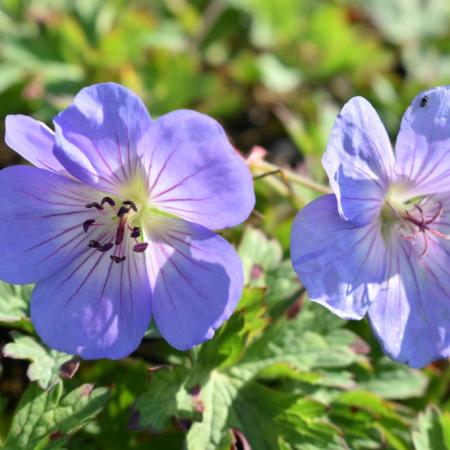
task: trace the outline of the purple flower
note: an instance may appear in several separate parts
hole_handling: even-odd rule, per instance
[[[0,171],[0,201],[3,211],[0,226],[0,277],[10,283],[36,283],[31,300],[31,317],[38,334],[51,347],[89,359],[105,357],[114,359],[126,356],[137,347],[147,329],[152,315],[162,336],[176,349],[187,349],[212,337],[216,328],[231,315],[241,295],[243,280],[241,263],[232,246],[211,230],[233,226],[245,220],[253,208],[254,198],[251,175],[244,162],[233,149],[220,125],[209,117],[190,110],[175,111],[152,121],[144,105],[136,95],[120,85],[105,82],[84,89],[74,98],[74,103],[54,119],[55,133],[41,123],[22,115],[8,116],[6,120],[6,143],[35,166],[13,166]]]
[[[329,177],[334,194],[318,198],[299,212],[292,229],[291,256],[295,270],[305,286],[311,299],[322,304],[341,317],[348,319],[361,319],[367,312],[373,329],[385,352],[393,358],[415,367],[421,367],[436,359],[450,357],[450,87],[439,87],[419,95],[408,109],[402,121],[395,148],[395,158],[386,132],[375,110],[365,99],[358,97],[349,100],[337,118],[322,163]]]

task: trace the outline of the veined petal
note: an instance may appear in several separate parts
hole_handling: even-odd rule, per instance
[[[86,234],[82,226],[83,222],[92,218],[93,211],[84,207],[86,204],[98,199],[99,193],[67,177],[55,174],[49,171],[28,166],[12,166],[0,171],[0,202],[2,206],[2,217],[0,221],[0,245],[1,249],[0,268],[0,278],[11,283],[31,283],[46,277],[58,270],[79,252],[84,251],[89,240],[95,238],[97,232],[95,227],[91,227]]]
[[[379,295],[369,308],[369,316],[372,327],[386,353],[394,359],[411,366],[420,368],[439,358],[450,357],[450,248],[449,244],[433,237],[429,237],[428,250],[427,254],[423,255],[423,245],[417,240],[409,241],[396,236],[392,240],[389,250],[387,280]]]
[[[132,353],[140,343],[149,324],[151,316],[151,292],[144,255],[132,252],[128,241],[124,250],[127,259],[118,265],[110,259],[109,253],[101,253],[94,249],[90,249],[82,255],[50,277],[37,283],[32,295],[31,304],[31,318],[38,334],[48,346],[67,353],[80,355],[84,359],[97,359],[101,358],[120,359]]]
[[[151,201],[157,208],[212,229],[221,229],[239,224],[247,218],[253,208],[255,202],[252,177],[244,161],[231,146],[223,129],[218,122],[207,116],[193,111],[181,110],[166,114],[153,123],[147,136],[147,150],[143,155]]]
[[[54,140],[54,132],[43,123],[25,115],[8,115],[5,120],[5,140],[6,144],[35,166],[58,173],[65,173],[65,169],[53,154]]]
[[[396,144],[396,171],[399,177],[408,183],[410,195],[414,196],[435,193],[450,192],[450,86],[445,87],[438,87],[422,93],[415,98],[403,117]]]
[[[364,316],[369,306],[377,295],[384,279],[385,263],[385,247],[380,231],[380,226],[377,220],[364,227],[358,227],[351,223],[340,218],[335,195],[326,195],[312,202],[299,212],[292,227],[291,238],[291,259],[296,272],[307,291],[310,299],[323,305],[339,316],[346,319],[359,319]]]
[[[243,270],[239,257],[231,245],[221,237],[201,226],[181,220],[169,218],[160,218],[148,231],[151,237],[151,243],[146,253],[153,287],[152,310],[157,327],[164,338],[174,347],[180,350],[186,350],[213,337],[215,331],[232,313],[241,296],[243,285]]]
[[[66,169],[75,177],[101,190],[114,193],[128,180],[133,178],[137,169],[138,161],[138,147],[142,137],[150,126],[151,122],[150,115],[141,100],[132,92],[126,88],[114,83],[102,83],[85,88],[76,96],[72,105],[55,117],[56,144],[55,155]]]
[[[328,175],[331,186],[336,196],[341,217],[360,226],[367,225],[377,216],[383,203],[393,171],[394,159],[391,145],[386,131],[378,115],[369,102],[361,97],[355,97],[345,104],[341,112],[336,119],[322,163]]]

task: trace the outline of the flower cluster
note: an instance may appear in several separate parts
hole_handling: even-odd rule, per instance
[[[38,333],[49,346],[88,359],[104,357],[116,359],[128,355],[138,346],[153,317],[160,334],[175,348],[185,350],[212,337],[216,328],[231,315],[243,291],[242,265],[232,246],[211,230],[235,226],[246,219],[255,204],[252,177],[244,161],[234,150],[220,125],[210,117],[188,110],[175,111],[152,121],[141,100],[129,90],[112,82],[84,88],[75,98],[73,104],[54,118],[54,132],[38,121],[19,115],[6,117],[6,143],[35,166],[13,166],[0,171],[0,198],[4,212],[0,224],[0,278],[11,283],[36,283],[31,300],[31,318]],[[450,357],[450,86],[419,94],[405,114],[393,153],[386,131],[373,107],[363,98],[355,97],[346,104],[336,120],[323,161],[334,193],[318,198],[299,212],[292,228],[291,251],[293,266],[311,298],[345,319],[360,319],[367,314],[384,351],[394,359],[419,368],[436,359]]]
[[[233,226],[245,220],[253,208],[254,196],[251,175],[244,161],[234,150],[220,125],[209,117],[190,110],[175,111],[152,121],[142,101],[128,89],[113,83],[104,83],[85,88],[75,98],[73,104],[54,118],[54,132],[41,123],[23,115],[8,116],[6,120],[6,143],[35,166],[13,166],[0,171],[0,199],[3,209],[0,225],[0,278],[11,283],[36,283],[31,300],[31,317],[38,334],[50,347],[88,359],[104,357],[115,359],[126,356],[137,347],[148,327],[152,316],[162,336],[177,349],[187,349],[212,337],[216,328],[230,316],[242,293],[243,275],[240,260],[231,245],[211,230]]]

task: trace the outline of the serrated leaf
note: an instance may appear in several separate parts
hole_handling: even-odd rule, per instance
[[[188,370],[184,367],[166,368],[164,367],[152,373],[148,391],[138,398],[133,406],[133,410],[137,415],[133,420],[133,428],[149,428],[153,431],[157,432],[162,431],[169,425],[172,418],[185,418],[192,417],[194,410],[194,405],[193,400],[187,389]]]
[[[324,405],[315,400],[303,397],[303,392],[287,393],[267,388],[260,383],[259,374],[267,380],[275,370],[283,370],[286,376],[299,382],[326,386],[327,368],[343,368],[362,358],[352,347],[356,338],[354,334],[342,328],[344,321],[334,318],[324,309],[310,303],[306,304],[297,316],[291,320],[283,318],[267,326],[271,322],[265,321],[266,328],[255,333],[252,340],[248,341],[251,330],[247,329],[248,313],[260,301],[255,288],[247,290],[247,294],[234,316],[221,328],[213,339],[192,352],[192,367],[179,367],[170,372],[159,371],[153,374],[149,391],[136,402],[135,410],[139,412],[138,422],[140,426],[149,426],[159,432],[168,426],[172,417],[194,420],[185,439],[188,450],[213,450],[229,448],[231,429],[241,432],[252,448],[264,450],[276,448],[280,438],[290,436],[287,442],[295,442],[293,449],[313,448],[336,449],[342,448],[342,442],[336,427],[326,421]],[[196,402],[202,417],[200,421],[180,406],[179,396],[184,399],[189,392],[192,401]],[[195,401],[190,389],[196,385]],[[311,368],[318,372],[308,372]]]
[[[65,442],[67,436],[79,430],[97,415],[104,407],[109,397],[109,390],[105,388],[93,389],[92,385],[85,384],[63,396],[63,384],[59,382],[49,390],[43,392],[37,384],[30,384],[23,396],[15,412],[10,430],[5,443],[5,448],[9,450],[30,450],[38,448],[54,448],[49,445],[53,442],[59,446]]]
[[[427,377],[421,372],[383,357],[375,363],[375,366],[370,374],[366,375],[363,379],[358,381],[358,385],[360,389],[364,389],[375,393],[386,399],[404,399],[422,396],[428,383]]]
[[[240,368],[256,372],[274,363],[283,362],[291,364],[304,371],[320,368],[336,368],[348,366],[361,357],[352,349],[351,345],[358,338],[348,330],[338,328],[343,325],[343,321],[329,320],[328,312],[308,302],[299,315],[291,320],[283,318],[273,325],[257,340],[251,345],[240,362]]]
[[[59,379],[61,375],[60,370],[61,366],[73,358],[73,356],[44,347],[36,341],[33,337],[24,335],[17,332],[12,332],[11,335],[13,338],[14,342],[6,344],[3,350],[3,356],[18,359],[23,359],[31,361],[27,371],[27,375],[31,381],[37,381],[40,386],[45,390],[55,384]]]
[[[265,282],[263,278],[263,273],[276,269],[282,259],[282,248],[278,241],[266,237],[262,231],[251,227],[247,227],[239,246],[238,251],[243,263],[246,283],[252,282],[253,286],[265,286]],[[252,276],[252,270],[254,273],[256,268],[261,270],[260,276]]]
[[[253,382],[242,384],[242,381],[213,371],[202,392],[202,398],[205,408],[203,420],[193,424],[187,436],[187,450],[195,450],[199,449],[210,450],[220,448],[226,437],[224,431],[228,428],[239,430],[245,437],[251,447],[260,450],[271,450],[277,447],[277,443],[280,437],[294,435],[296,441],[305,445],[310,442],[320,443],[323,448],[341,448],[327,446],[337,435],[337,429],[324,422],[325,406],[314,400],[303,398],[294,395],[281,393]]]
[[[418,417],[415,429],[412,433],[412,436],[415,450],[432,450],[439,449],[446,450],[450,449],[450,414],[441,412],[436,407],[430,406],[422,413]]]
[[[12,285],[4,282],[0,282],[0,322],[8,323],[10,325],[29,331],[32,329],[31,323],[28,314],[29,301],[33,287],[32,285]]]

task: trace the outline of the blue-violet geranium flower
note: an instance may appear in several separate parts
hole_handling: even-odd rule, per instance
[[[114,359],[126,356],[137,347],[147,329],[152,315],[162,336],[177,349],[187,349],[212,337],[215,329],[231,315],[241,295],[243,280],[241,263],[232,246],[211,230],[233,226],[245,220],[255,205],[251,174],[243,161],[230,144],[221,126],[210,117],[188,110],[174,111],[153,121],[139,98],[125,87],[112,83],[102,83],[83,89],[75,98],[72,105],[54,118],[55,132],[32,118],[20,115],[9,115],[6,120],[6,143],[35,166],[13,166],[0,171],[0,200],[3,210],[0,226],[0,278],[11,283],[36,283],[31,300],[31,317],[38,334],[50,347],[88,359],[105,357]]]
[[[361,319],[367,312],[373,329],[385,352],[393,358],[415,367],[421,367],[436,359],[450,356],[450,87],[439,87],[423,93],[416,97],[404,115],[395,148],[395,157],[387,134],[375,110],[364,98],[352,98],[344,107],[336,120],[323,161],[334,195],[326,195],[315,200],[299,212],[292,229],[291,254],[294,268],[307,290],[311,299],[322,304],[341,317],[348,319]]]

